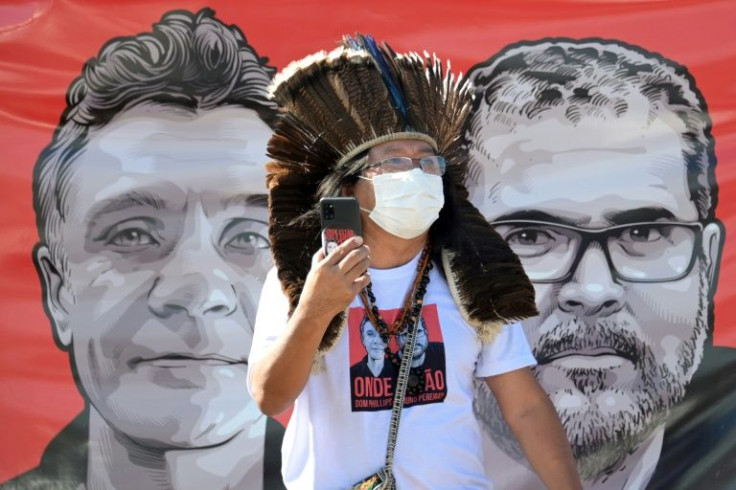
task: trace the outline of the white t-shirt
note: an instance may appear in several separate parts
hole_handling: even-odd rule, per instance
[[[435,267],[431,271],[422,313],[425,334],[420,330],[414,352],[418,363],[422,358],[418,353],[426,347],[422,364],[413,371],[418,377],[424,376],[424,384],[407,395],[398,434],[394,463],[394,475],[398,489],[436,488],[492,488],[484,469],[480,427],[473,413],[474,378],[484,378],[536,364],[519,323],[506,326],[491,344],[482,344],[473,328],[463,320],[455,305],[445,281]],[[347,325],[335,347],[325,355],[325,371],[311,374],[306,386],[297,399],[285,433],[282,450],[284,480],[288,488],[344,489],[373,473],[384,465],[397,366],[387,359],[378,367],[369,368],[365,361],[385,346],[369,324],[362,327],[365,312],[358,296],[350,306]],[[251,358],[254,362],[279,337],[287,321],[288,301],[282,292],[274,269],[269,274],[265,283],[257,316]],[[401,267],[387,270],[370,269],[376,303],[388,324],[403,303],[406,293],[416,275],[419,256]],[[399,349],[395,336],[389,346],[394,353]]]

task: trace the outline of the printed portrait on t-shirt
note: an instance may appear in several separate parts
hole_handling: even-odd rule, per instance
[[[350,357],[350,382],[352,411],[371,411],[391,409],[404,347],[409,338],[409,331],[384,339],[361,306],[350,309],[348,318]],[[405,399],[405,406],[418,405],[443,402],[447,394],[444,345],[438,318],[436,305],[425,305],[417,327],[416,341],[412,353],[409,376]],[[381,317],[390,325],[399,313],[398,309],[392,310],[380,310]]]

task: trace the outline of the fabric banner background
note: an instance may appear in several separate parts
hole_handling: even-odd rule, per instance
[[[509,44],[553,36],[612,39],[639,46],[686,66],[706,100],[713,127],[720,194],[716,215],[726,230],[715,299],[714,346],[736,349],[736,239],[730,231],[736,229],[736,168],[733,164],[736,154],[736,10],[730,0],[692,1],[483,1],[385,1],[363,2],[313,1],[231,2],[156,1],[6,0],[0,4],[0,188],[4,189],[0,211],[0,262],[3,268],[0,277],[0,433],[0,483],[37,465],[45,446],[85,406],[70,371],[68,355],[56,348],[42,303],[41,286],[30,255],[38,237],[31,196],[32,169],[38,155],[50,139],[65,105],[65,93],[87,59],[93,58],[109,39],[149,31],[164,13],[178,9],[196,11],[208,5],[224,23],[237,25],[260,56],[269,57],[269,64],[281,70],[290,61],[321,49],[330,49],[345,33],[366,32],[386,41],[397,51],[425,50],[452,61],[453,68],[465,72]]]

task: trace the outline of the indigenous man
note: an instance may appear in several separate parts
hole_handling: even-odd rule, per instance
[[[268,276],[259,308],[248,379],[254,398],[265,413],[275,415],[295,404],[283,445],[285,483],[292,488],[345,488],[386,466],[386,481],[401,488],[477,488],[491,485],[483,464],[480,429],[472,410],[474,378],[483,378],[500,402],[504,415],[540,477],[549,488],[572,489],[580,486],[570,449],[553,406],[530,372],[534,360],[517,321],[535,314],[533,289],[514,254],[467,199],[463,181],[467,163],[461,150],[461,130],[472,102],[468,86],[444,74],[439,60],[414,54],[398,55],[385,45],[379,48],[370,37],[358,36],[329,54],[321,52],[289,67],[274,82],[273,95],[283,111],[268,150],[274,161],[269,165],[269,232],[277,268]],[[345,318],[362,318],[366,313],[385,341],[387,362],[400,362],[390,347],[403,332],[415,333],[420,318],[437,318],[446,356],[447,396],[427,397],[420,380],[409,381],[404,404],[399,386],[382,386],[387,399],[357,399],[350,379],[351,349],[350,335],[357,330]],[[318,200],[326,196],[353,196],[359,201],[364,236],[345,241],[326,257],[319,248]],[[395,394],[403,413],[395,449],[386,439],[396,428],[390,402]],[[414,341],[405,343],[404,368],[409,369]]]

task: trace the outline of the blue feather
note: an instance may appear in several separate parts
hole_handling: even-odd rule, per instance
[[[346,35],[346,40],[351,48],[365,50],[370,54],[381,74],[384,82],[388,90],[394,106],[399,112],[405,127],[407,126],[407,104],[403,93],[386,59],[386,54],[380,49],[372,36],[357,34],[358,40]]]

